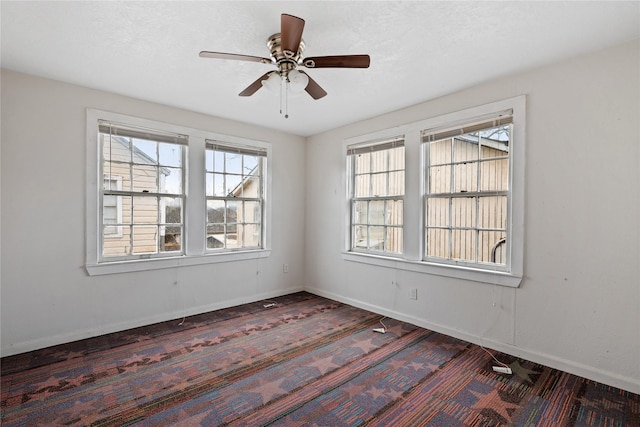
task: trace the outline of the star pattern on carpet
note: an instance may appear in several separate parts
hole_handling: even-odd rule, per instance
[[[62,380],[53,376],[47,378],[44,382],[37,384],[34,391],[38,392],[45,389],[55,388],[60,387]]]
[[[384,388],[379,388],[375,386],[365,392],[366,394],[370,394],[374,400],[380,397],[384,397],[387,394]]]
[[[500,394],[499,389],[491,389],[490,393],[485,394],[473,391],[469,392],[479,399],[474,406],[476,410],[489,410],[496,413],[510,423],[512,415],[519,407],[519,405],[515,403],[505,401]]]
[[[539,372],[525,367],[517,360],[510,364],[509,365],[513,373],[513,374],[527,382],[533,385],[534,381],[530,376],[535,375],[541,373]]]
[[[352,344],[351,347],[353,347],[358,348],[362,350],[364,354],[368,354],[372,349],[376,349],[378,346],[372,343],[372,339],[366,339],[364,340],[358,341]]]
[[[281,389],[280,385],[286,380],[283,378],[273,381],[266,381],[261,383],[250,392],[255,393],[260,395],[262,399],[263,404],[268,402],[275,397],[285,393],[285,391]]]
[[[329,356],[321,359],[316,360],[313,362],[308,364],[308,366],[313,367],[319,370],[322,376],[328,372],[340,366],[337,364],[333,363],[333,356]]]

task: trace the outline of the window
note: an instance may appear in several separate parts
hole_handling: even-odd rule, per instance
[[[270,234],[271,202],[268,196],[272,180],[271,171],[267,168],[272,150],[270,143],[87,108],[86,250],[86,270],[91,276],[264,258],[270,256]]]
[[[425,167],[426,191],[424,196],[425,228],[425,260],[439,262],[449,262],[478,267],[489,266],[493,268],[507,265],[508,223],[510,160],[509,152],[512,129],[511,110],[492,119],[444,130],[432,130],[423,132],[422,138],[426,163]]]
[[[104,231],[103,232],[104,238],[122,237],[122,228],[116,225],[122,223],[122,197],[115,195],[103,195],[103,208],[102,212],[103,216]],[[104,176],[104,188],[114,189],[119,191],[122,189],[120,177],[114,177]]]
[[[347,152],[351,170],[351,250],[355,251],[376,252],[393,255],[403,253],[403,209],[405,161],[404,142],[401,138],[368,145],[359,145],[348,147]]]
[[[263,175],[265,167],[266,151],[249,147],[241,147],[207,140],[206,155],[206,202],[207,206],[206,243],[207,250],[261,248],[263,240],[262,236],[263,190],[264,186]]]
[[[101,192],[102,208],[101,259],[117,260],[132,259],[184,253],[182,242],[184,233],[183,212],[185,194],[184,189],[184,162],[187,140],[185,136],[168,134],[101,121],[99,125],[99,139],[102,157],[101,161],[104,184]]]
[[[347,192],[344,207],[344,259],[394,269],[513,287],[518,287],[523,276],[525,160],[525,95],[453,112],[347,139],[343,143],[343,152],[347,160],[344,177]]]

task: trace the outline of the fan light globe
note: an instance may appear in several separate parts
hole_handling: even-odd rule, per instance
[[[262,85],[270,91],[274,93],[279,93],[279,92],[281,88],[281,78],[279,73],[277,72],[273,72],[267,79],[262,81]]]
[[[294,69],[288,73],[288,79],[290,84],[290,88],[292,92],[296,93],[300,93],[305,90],[309,82],[309,78],[306,74]]]

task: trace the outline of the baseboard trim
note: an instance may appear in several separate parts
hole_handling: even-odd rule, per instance
[[[312,287],[305,287],[305,291],[316,295],[334,300],[399,320],[478,345],[521,358],[575,375],[635,393],[640,395],[640,382],[611,372],[601,370],[585,365],[530,349],[523,348],[477,336],[420,318],[385,308],[321,289]]]
[[[115,323],[97,328],[73,331],[74,332],[39,338],[10,345],[1,349],[1,357],[5,357],[45,348],[52,346],[112,333],[149,325],[156,323],[174,320],[180,318],[209,312],[221,309],[281,296],[303,291],[303,287],[295,287],[256,294],[245,297],[241,297],[196,307],[187,308],[176,317],[176,311],[167,312],[157,315],[125,322]]]

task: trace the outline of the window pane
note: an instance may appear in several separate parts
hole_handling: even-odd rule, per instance
[[[446,139],[444,140],[436,141],[429,144],[429,161],[430,165],[440,165],[444,164],[451,163],[451,139]]]
[[[243,173],[246,175],[251,174],[253,170],[257,167],[259,158],[257,156],[245,155],[244,154],[243,160],[244,164],[244,168]]]
[[[182,170],[178,168],[164,167],[160,169],[160,193],[182,194]]]
[[[242,197],[242,190],[240,186],[241,182],[241,176],[235,175],[226,175],[225,196],[231,196]]]
[[[402,228],[398,227],[388,227],[387,230],[387,244],[386,251],[393,253],[402,253],[403,247],[403,232]]]
[[[177,144],[163,143],[159,143],[159,163],[164,166],[182,167],[182,146]]]
[[[370,164],[371,158],[370,153],[365,153],[361,154],[357,154],[355,157],[355,173],[358,174],[366,173],[370,173]]]
[[[251,247],[256,248],[261,247],[262,242],[261,241],[261,226],[258,224],[246,224],[244,229],[245,233],[244,238],[245,243],[245,247]]]
[[[427,254],[429,257],[448,258],[449,249],[449,230],[445,229],[433,229],[431,228],[427,230]]]
[[[164,218],[161,218],[160,222],[168,224],[182,224],[182,198],[174,198],[164,197],[160,199],[160,204],[162,208]]]
[[[396,225],[403,226],[403,200],[388,200],[387,203],[387,218],[386,223],[389,225]]]
[[[480,191],[504,191],[508,190],[508,159],[502,159],[498,160],[494,160],[486,161],[481,163],[481,180]]]
[[[160,231],[164,234],[161,243],[161,251],[168,252],[181,251],[182,241],[182,228],[173,226],[163,226]]]
[[[447,165],[445,166],[434,166],[429,169],[429,192],[432,194],[445,193],[450,192],[451,185],[451,166]]]
[[[399,171],[395,172],[389,172],[389,188],[388,195],[393,196],[404,195],[405,175],[404,171]]]
[[[216,173],[212,175],[213,195],[219,197],[223,197],[226,195],[224,189],[225,189],[224,184],[224,175],[222,174]]]
[[[261,222],[260,202],[255,201],[244,201],[244,208],[241,217],[241,222],[250,223],[257,223]]]
[[[231,173],[241,175],[242,173],[242,155],[237,153],[225,153],[225,169],[226,173]]]
[[[405,170],[405,153],[404,146],[401,146],[388,150],[389,160],[389,170]]]
[[[371,195],[370,190],[370,175],[355,175],[355,187],[354,192],[356,197],[367,197]]]
[[[216,232],[212,234],[208,233],[207,238],[207,249],[219,249],[224,248],[224,233],[223,231],[221,232]]]
[[[427,226],[434,226],[445,227],[449,226],[449,216],[450,198],[430,198],[426,200],[427,222]]]
[[[221,173],[225,171],[225,153],[223,152],[215,151],[214,158],[214,166],[213,170],[216,172],[221,172]]]
[[[480,228],[491,228],[506,229],[507,221],[507,196],[492,196],[488,197],[479,197],[479,207],[478,212],[479,216],[478,220]]]
[[[132,190],[135,192],[158,192],[157,184],[158,174],[158,169],[156,166],[134,165],[132,166],[133,178],[133,186]]]
[[[225,221],[225,204],[223,200],[207,200],[207,222],[211,224],[216,223],[223,224]]]
[[[452,232],[452,249],[451,258],[454,259],[469,261],[475,261],[475,246],[476,232],[472,230],[454,230]]]
[[[498,264],[505,264],[506,260],[506,254],[505,233],[501,231],[479,231],[479,257],[478,261],[490,263],[494,262]],[[493,261],[494,257],[496,261]]]
[[[260,186],[260,181],[259,177],[255,176],[250,176],[245,178],[243,185],[243,189],[242,194],[243,197],[252,198],[257,198],[261,195]]]
[[[476,198],[467,197],[457,198],[453,198],[451,202],[451,211],[452,227],[459,227],[476,228]]]
[[[468,135],[463,135],[465,136],[454,138],[454,162],[459,162],[477,160],[478,158],[478,150],[477,137],[471,137]]]
[[[368,201],[354,201],[353,224],[367,224],[368,213],[367,209],[368,205]]]
[[[207,149],[205,153],[205,170],[208,172],[212,172],[214,169],[214,151],[210,149]]]
[[[158,201],[156,197],[152,196],[147,197],[143,196],[133,197],[133,220],[134,224],[157,224],[159,219]]]
[[[511,125],[506,125],[481,131],[479,133],[482,138],[481,144],[482,144],[481,156],[484,158],[507,156],[509,151],[511,131]]]
[[[157,253],[158,249],[158,226],[145,225],[143,226],[133,225],[133,254],[144,254]]]
[[[387,185],[388,173],[379,173],[371,175],[372,183],[372,194],[375,198],[375,196],[384,196],[388,195],[387,192]]]
[[[366,249],[368,246],[368,230],[367,226],[356,225],[358,226],[353,227],[353,246],[356,248]]]
[[[133,139],[133,163],[141,164],[156,165],[158,164],[157,151],[157,142],[148,140]]]
[[[378,227],[370,226],[369,229],[369,248],[375,250],[381,251],[385,250],[385,227]]]
[[[388,157],[388,150],[383,150],[381,151],[377,151],[370,153],[371,159],[371,173],[386,171],[388,167],[387,159]]]
[[[454,187],[453,192],[473,192],[477,191],[477,171],[478,163],[466,163],[462,164],[454,165]]]
[[[371,201],[369,206],[370,210],[369,217],[369,224],[380,225],[385,225],[385,201]]]
[[[102,254],[104,257],[123,256],[130,255],[130,226],[121,226],[117,227],[119,233],[116,235],[108,234],[107,230],[113,227],[109,226],[105,226],[103,229],[103,250]]]
[[[226,224],[238,223],[238,213],[240,202],[238,201],[226,201]],[[228,227],[228,232],[232,231]],[[235,228],[233,231],[235,232]]]

